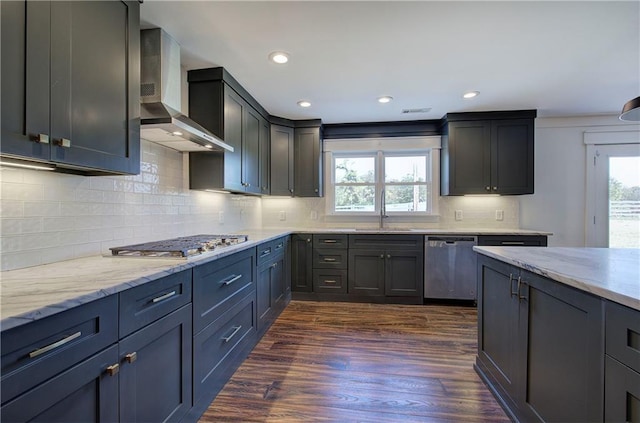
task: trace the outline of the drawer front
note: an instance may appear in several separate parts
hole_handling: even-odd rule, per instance
[[[273,251],[275,255],[281,255],[285,254],[287,247],[288,241],[288,237],[282,237],[272,241],[273,245]]]
[[[192,271],[189,269],[125,291],[120,293],[119,331],[120,338],[124,337],[191,302],[192,284]]]
[[[324,249],[329,248],[348,248],[348,235],[342,234],[313,234],[313,248],[320,248]]]
[[[607,301],[605,306],[606,344],[606,353],[636,371],[640,373],[640,312],[613,302]]]
[[[227,362],[234,359],[233,351],[249,343],[256,341],[255,336],[256,332],[255,323],[255,295],[248,295],[226,313],[208,326],[193,338],[194,396],[196,401],[210,386],[215,384],[219,371],[223,370]]]
[[[420,235],[399,235],[377,234],[375,235],[349,235],[349,248],[360,248],[358,249],[373,248],[377,249],[382,248],[391,248],[396,249],[400,248],[419,249],[424,249],[424,236]]]
[[[315,269],[313,272],[313,290],[317,293],[347,293],[347,270],[341,269]]]
[[[1,361],[1,390],[2,404],[11,399],[114,343],[118,341],[118,295],[113,295],[7,331],[1,333],[2,356]]]
[[[313,268],[325,268],[346,269],[348,260],[348,254],[347,250],[321,249],[315,249],[313,252]]]
[[[263,264],[273,262],[277,256],[283,255],[285,253],[287,245],[287,237],[282,237],[275,240],[269,241],[261,244],[257,247],[256,258],[258,267]]]
[[[640,373],[637,372],[606,355],[605,356],[605,400],[604,411],[605,417],[604,421],[613,423],[624,422],[636,422],[640,421]]]
[[[242,298],[250,292],[255,291],[255,281],[256,269],[254,259],[255,249],[251,248],[222,259],[197,267],[193,269],[193,297],[194,319],[193,326],[194,334],[198,332],[215,320],[232,307]]]
[[[478,236],[478,246],[539,246],[543,247],[547,246],[547,236],[541,235],[488,235]]]

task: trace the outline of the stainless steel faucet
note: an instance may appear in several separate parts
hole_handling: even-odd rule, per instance
[[[383,219],[388,217],[386,213],[385,191],[381,190],[380,199],[380,210],[379,225],[379,229],[383,229]]]

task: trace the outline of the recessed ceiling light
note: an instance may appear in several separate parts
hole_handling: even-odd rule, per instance
[[[283,64],[287,63],[289,59],[289,55],[287,53],[280,51],[275,51],[277,52],[272,52],[269,56],[269,60],[277,64]]]
[[[382,97],[378,97],[377,101],[380,103],[388,103],[393,100],[393,97],[389,96],[380,96]]]
[[[477,91],[468,91],[470,92],[466,92],[463,94],[463,98],[468,99],[476,97],[480,93]]]
[[[311,104],[310,102],[305,100],[300,100],[302,101],[298,101],[297,103],[300,107],[307,108],[311,106]]]

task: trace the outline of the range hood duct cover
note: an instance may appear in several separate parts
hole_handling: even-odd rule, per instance
[[[141,30],[141,138],[160,144],[179,151],[191,152],[200,151],[228,151],[233,152],[233,148],[209,131],[180,112],[181,86],[180,47],[176,41],[160,28]]]
[[[627,121],[640,121],[640,96],[627,102],[624,106],[621,114],[619,117],[620,120]]]

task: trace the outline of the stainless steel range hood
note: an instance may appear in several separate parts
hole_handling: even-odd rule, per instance
[[[180,45],[160,28],[141,30],[141,138],[184,152],[207,151],[229,151],[233,152],[233,148],[215,135],[180,112],[181,90]]]

